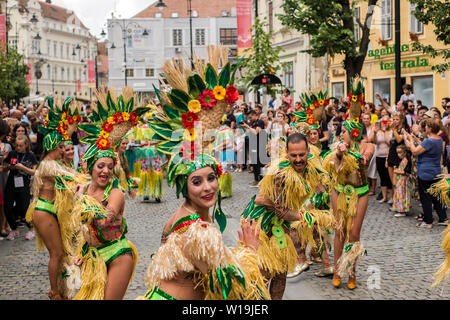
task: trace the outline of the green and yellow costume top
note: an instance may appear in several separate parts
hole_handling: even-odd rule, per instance
[[[148,269],[146,279],[149,290],[144,297],[138,299],[159,300],[162,296],[166,299],[175,299],[159,288],[160,280],[171,280],[183,273],[190,274],[195,286],[203,289],[206,300],[251,300],[268,299],[269,295],[257,265],[257,257],[254,251],[241,245],[236,248],[229,248],[225,245],[221,234],[214,224],[204,221],[197,213],[180,218],[171,228],[170,232],[164,236],[165,241],[152,257],[152,261]],[[195,267],[196,260],[207,264],[209,272],[203,273]]]
[[[105,190],[101,203],[89,195],[84,194],[81,199],[77,199],[74,211],[74,219],[82,223],[81,232],[78,236],[78,255],[83,256],[83,263],[81,269],[81,287],[73,300],[102,300],[104,297],[104,292],[107,276],[107,266],[115,259],[121,255],[128,253],[132,254],[135,269],[138,258],[137,250],[131,241],[127,240],[125,236],[128,230],[126,220],[123,216],[123,211],[116,213],[109,212],[106,206],[112,190],[115,188],[111,182]]]

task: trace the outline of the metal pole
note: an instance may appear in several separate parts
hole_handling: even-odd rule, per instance
[[[97,57],[98,57],[96,54],[95,59],[95,75],[96,87],[97,89],[99,85],[98,84],[98,72],[97,61]]]
[[[122,31],[123,35],[124,53],[124,60],[125,82],[125,86],[127,86],[127,69],[126,62],[127,64],[126,55],[126,29],[124,25],[123,26]]]
[[[192,11],[191,0],[188,0],[189,8],[189,12],[190,30],[190,43],[191,59],[191,63],[192,69],[194,69],[193,54],[193,35],[192,18]]]
[[[5,45],[6,47],[6,53],[7,55],[9,51],[8,48],[8,43],[9,39],[8,34],[8,14],[7,5],[8,1],[6,0],[5,1],[5,35],[6,41]]]
[[[395,91],[396,97],[395,103],[399,101],[402,94],[401,73],[401,50],[400,25],[400,0],[395,0]]]

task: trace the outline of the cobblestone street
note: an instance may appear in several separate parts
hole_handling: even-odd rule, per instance
[[[414,202],[412,214],[404,218],[395,218],[388,208],[388,204],[379,204],[373,195],[370,200],[363,227],[361,237],[368,254],[363,259],[357,270],[359,286],[353,291],[347,290],[345,278],[340,289],[333,288],[330,278],[317,278],[313,274],[320,269],[321,264],[313,264],[310,269],[293,279],[289,279],[284,299],[290,300],[305,299],[423,299],[429,300],[450,298],[450,287],[448,283],[442,288],[430,289],[434,273],[444,257],[440,245],[443,226],[436,226],[428,230],[415,228],[415,216],[421,208]],[[20,238],[13,241],[4,240],[0,241],[0,299],[7,300],[25,299],[30,300],[48,300],[46,294],[49,289],[47,274],[48,252],[37,253],[35,241],[25,241],[26,227],[20,227]],[[127,200],[125,216],[129,227],[128,237],[136,246],[139,252],[139,260],[134,277],[125,298],[131,300],[145,293],[146,289],[144,278],[151,254],[159,247],[160,237],[163,225],[180,204],[183,199],[176,199],[174,191],[165,185],[164,190],[165,194],[162,202],[143,203],[141,198],[136,200]],[[259,189],[248,187],[254,175],[245,172],[233,175],[233,198],[223,199],[223,209],[229,216],[227,229],[224,235],[226,243],[231,246],[236,243],[239,224],[239,216],[250,199]]]

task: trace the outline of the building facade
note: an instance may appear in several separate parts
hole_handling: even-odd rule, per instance
[[[301,51],[309,48],[309,37],[295,30],[290,30],[281,24],[281,21],[277,18],[276,14],[283,14],[283,10],[281,7],[283,0],[258,0],[253,2],[254,10],[254,17],[257,13],[260,18],[267,17],[268,31],[273,31],[272,46],[283,48],[279,54],[282,67],[282,71],[278,75],[282,81],[282,87],[290,90],[294,101],[298,101],[301,93],[312,90],[322,90],[326,89],[327,81],[327,71],[326,58],[313,58],[308,54]]]
[[[422,101],[422,104],[428,107],[440,107],[442,98],[450,95],[450,77],[449,72],[437,73],[431,70],[431,66],[444,62],[441,60],[433,58],[413,50],[412,44],[415,40],[426,45],[430,45],[434,48],[444,48],[444,44],[436,40],[432,24],[424,25],[418,21],[412,13],[415,7],[406,0],[400,0],[401,71],[402,83],[411,84],[416,98]],[[366,101],[378,103],[375,98],[377,92],[391,105],[395,104],[395,67],[394,0],[381,0],[375,8],[371,24],[371,31],[369,48],[361,74],[365,84],[366,92]],[[335,59],[329,61],[329,85],[333,96],[345,96],[347,91],[345,77],[345,71],[342,67],[342,57],[336,56]],[[366,2],[359,2],[355,9],[361,18],[365,16],[368,8]],[[357,29],[355,33],[358,37],[360,30]]]
[[[107,23],[108,27],[108,41],[109,85],[119,89],[126,84],[130,86],[137,92],[151,96],[155,93],[153,86],[159,87],[162,66],[165,61],[172,58],[181,59],[189,63],[188,59],[191,55],[191,31],[187,0],[164,0],[165,7],[161,9],[156,6],[157,2],[145,9],[130,19],[109,19]],[[207,59],[207,45],[218,45],[222,44],[230,48],[230,60],[236,55],[237,39],[235,0],[210,0],[207,7],[204,0],[192,0],[192,49],[195,56]]]
[[[59,94],[63,96],[73,96],[80,100],[91,100],[93,92],[88,84],[88,61],[95,59],[97,52],[97,40],[91,35],[89,31],[71,10],[54,5],[51,1],[23,0],[8,0],[8,14],[12,27],[8,34],[9,46],[17,48],[19,53],[24,55],[25,62],[31,69],[29,77],[29,83],[31,88],[30,95]]]

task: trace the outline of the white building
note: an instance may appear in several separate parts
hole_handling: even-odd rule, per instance
[[[159,78],[162,65],[168,59],[181,56],[191,57],[191,31],[187,0],[164,0],[165,8],[159,9],[156,2],[130,19],[108,19],[108,31],[109,85],[119,89],[126,84],[133,87],[135,91],[151,96],[154,91],[153,84],[159,89]],[[235,0],[209,0],[207,7],[204,0],[192,0],[192,49],[194,54],[202,58],[207,58],[207,46],[223,44],[230,47],[230,54],[236,56],[237,40],[237,33]]]
[[[9,45],[18,49],[19,53],[24,55],[25,63],[31,65],[31,74],[32,78],[30,95],[59,94],[63,96],[72,96],[78,99],[90,100],[92,93],[88,85],[88,72],[87,68],[88,60],[94,60],[97,52],[97,42],[78,18],[71,10],[52,4],[50,0],[45,1],[29,0],[8,0],[8,14],[12,27],[8,35]],[[39,70],[42,76],[39,77]]]

